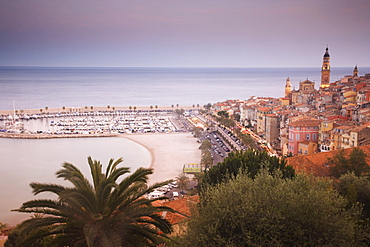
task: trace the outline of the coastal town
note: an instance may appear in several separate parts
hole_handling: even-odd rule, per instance
[[[367,154],[370,150],[370,73],[359,75],[357,65],[353,68],[353,75],[347,75],[335,81],[330,79],[330,60],[329,49],[326,47],[321,70],[321,82],[317,90],[314,82],[308,79],[300,81],[297,89],[293,88],[289,77],[285,80],[284,97],[277,98],[254,96],[246,100],[227,100],[203,106],[137,107],[77,107],[69,108],[21,110],[5,111],[0,114],[0,137],[9,138],[27,138],[36,139],[59,138],[112,137],[122,136],[140,143],[145,146],[150,145],[157,136],[176,133],[191,135],[187,142],[192,146],[200,146],[202,154],[189,155],[195,149],[187,150],[186,157],[193,157],[194,163],[183,164],[182,172],[174,181],[157,188],[146,195],[147,199],[154,200],[167,197],[171,200],[158,202],[158,205],[168,205],[185,214],[189,214],[189,208],[185,204],[190,200],[199,200],[196,194],[196,184],[193,180],[190,187],[188,177],[218,165],[233,151],[242,152],[255,148],[266,153],[272,158],[286,158],[287,165],[292,167],[296,173],[304,173],[319,176],[328,176],[327,160],[334,155],[333,151],[348,149],[359,148]],[[155,160],[153,154],[152,162],[158,171],[155,175],[162,178],[173,164],[173,160],[169,161],[158,155]],[[164,216],[174,224],[175,232],[182,233],[181,223],[186,218],[165,212]],[[171,152],[168,143],[170,139],[166,139],[159,145],[164,149],[160,153]],[[240,133],[253,141],[254,145],[244,141]],[[184,143],[184,135],[179,135],[176,143]],[[232,120],[232,124],[223,124],[222,118]],[[206,160],[207,152],[210,156],[211,164]],[[202,146],[206,146],[207,151],[202,150]],[[190,194],[185,199],[182,194]],[[147,139],[150,134],[158,133]],[[204,145],[207,141],[210,146]]]
[[[370,145],[370,73],[359,75],[357,65],[353,68],[353,75],[346,75],[338,80],[331,80],[330,75],[330,57],[329,50],[327,47],[323,57],[321,72],[321,82],[318,90],[314,82],[308,79],[300,81],[298,89],[292,88],[292,83],[288,77],[285,83],[284,97],[278,98],[254,96],[246,100],[228,100],[208,105],[208,109],[215,115],[222,111],[237,120],[239,128],[245,133],[251,136],[256,142],[263,143],[270,153],[281,157],[288,156],[306,155],[366,145]],[[168,133],[186,131],[193,131],[194,127],[205,129],[208,124],[219,125],[212,119],[206,118],[200,112],[203,107],[193,105],[186,107],[153,107],[120,107],[80,108],[42,109],[33,111],[14,110],[2,115],[0,119],[2,137],[9,137],[34,138],[61,137],[108,136],[125,133]],[[228,147],[237,150],[246,149],[241,145],[233,144]],[[29,124],[29,120],[43,121],[43,125]],[[229,138],[229,132],[222,137]]]
[[[370,145],[370,73],[359,75],[357,65],[353,68],[353,75],[346,75],[338,80],[330,83],[330,55],[327,47],[323,60],[321,74],[321,82],[319,89],[315,89],[315,82],[307,79],[299,82],[299,88],[293,89],[290,79],[286,78],[285,91],[285,97],[278,98],[258,97],[252,97],[247,100],[228,100],[214,105],[215,111],[225,111],[231,116],[237,116],[241,124],[247,127],[277,150],[280,156],[305,155],[342,149]]]

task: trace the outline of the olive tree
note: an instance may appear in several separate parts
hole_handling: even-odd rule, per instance
[[[259,174],[254,179],[243,173],[216,186],[209,187],[204,191],[199,204],[194,210],[192,217],[188,223],[188,232],[179,240],[180,246],[310,246],[363,246],[363,232],[358,226],[360,209],[355,207],[348,208],[346,199],[342,197],[333,189],[330,182],[312,177],[298,176],[294,179],[283,179],[279,176],[269,174],[265,169]]]

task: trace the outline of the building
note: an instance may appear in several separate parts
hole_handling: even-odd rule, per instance
[[[292,87],[289,76],[286,80],[285,93],[285,98],[289,98],[292,90]]]
[[[300,148],[300,144],[302,141],[304,145],[307,146],[307,150],[311,149],[314,145],[309,145],[310,142],[317,144],[318,142],[319,127],[321,121],[315,119],[309,118],[302,118],[302,119],[292,122],[288,124],[289,135],[288,144],[288,152],[291,152],[293,155],[304,154],[303,147],[302,145]]]
[[[280,125],[279,117],[275,114],[266,114],[265,117],[265,132],[266,140],[268,143],[272,143],[274,141],[278,139],[279,135],[279,123]]]
[[[267,107],[261,107],[257,108],[257,133],[260,135],[264,135],[265,133],[266,126],[265,115],[267,114],[271,114],[271,109]]]
[[[330,56],[328,51],[328,47],[327,46],[326,51],[323,57],[322,67],[321,74],[321,82],[320,89],[324,89],[329,87],[330,85]]]

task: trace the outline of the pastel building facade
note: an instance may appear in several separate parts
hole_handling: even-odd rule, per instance
[[[314,153],[317,146],[318,141],[320,121],[318,120],[306,119],[302,119],[289,123],[288,126],[289,132],[288,137],[289,135],[288,144],[288,152],[290,152],[294,155],[298,155],[311,154],[308,152]]]

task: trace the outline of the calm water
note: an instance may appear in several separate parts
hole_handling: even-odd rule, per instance
[[[0,222],[5,222],[13,225],[30,216],[9,211],[19,207],[23,202],[35,198],[32,194],[29,186],[30,182],[45,182],[69,185],[62,180],[55,177],[55,173],[62,168],[62,163],[67,162],[74,164],[86,175],[90,174],[89,168],[87,162],[87,157],[90,156],[94,159],[100,160],[104,167],[107,165],[110,158],[118,159],[123,156],[124,162],[121,166],[130,167],[132,172],[139,167],[149,167],[151,160],[150,152],[142,146],[124,138],[87,138],[53,139],[39,140],[27,139],[21,140],[0,138]],[[43,198],[51,196],[44,192]]]
[[[320,67],[314,68],[45,68],[23,67],[0,67],[0,110],[8,110],[13,109],[13,100],[17,109],[68,107],[99,106],[143,106],[156,105],[160,106],[204,104],[213,103],[230,99],[247,99],[251,96],[266,96],[279,97],[283,96],[286,77],[290,77],[293,86],[297,88],[300,80],[309,79],[316,82],[318,88],[320,81]],[[60,169],[63,162],[67,161],[73,163],[89,175],[86,158],[90,155],[106,164],[110,158],[124,157],[124,165],[135,169],[140,166],[147,166],[150,162],[150,154],[146,149],[134,143],[122,138],[101,138],[97,139],[71,139],[29,140],[0,139],[0,221],[15,225],[22,217],[15,213],[10,213],[11,209],[18,208],[22,202],[33,198],[28,184],[33,181],[44,182],[62,182],[56,180],[54,175],[56,171]],[[332,68],[331,79],[335,81],[348,74],[352,73],[353,68]],[[370,72],[370,68],[359,68],[360,75]]]
[[[293,86],[298,87],[299,81],[309,79],[316,82],[318,88],[320,81],[320,67],[314,68],[53,68],[31,67],[0,67],[0,110],[12,110],[14,100],[16,109],[67,107],[104,106],[143,106],[156,105],[160,106],[204,104],[217,102],[229,99],[247,99],[251,96],[266,96],[279,97],[283,96],[286,77],[290,77]],[[352,73],[353,68],[333,68],[331,78],[333,82],[346,75]],[[359,73],[370,72],[370,68],[359,68]]]

